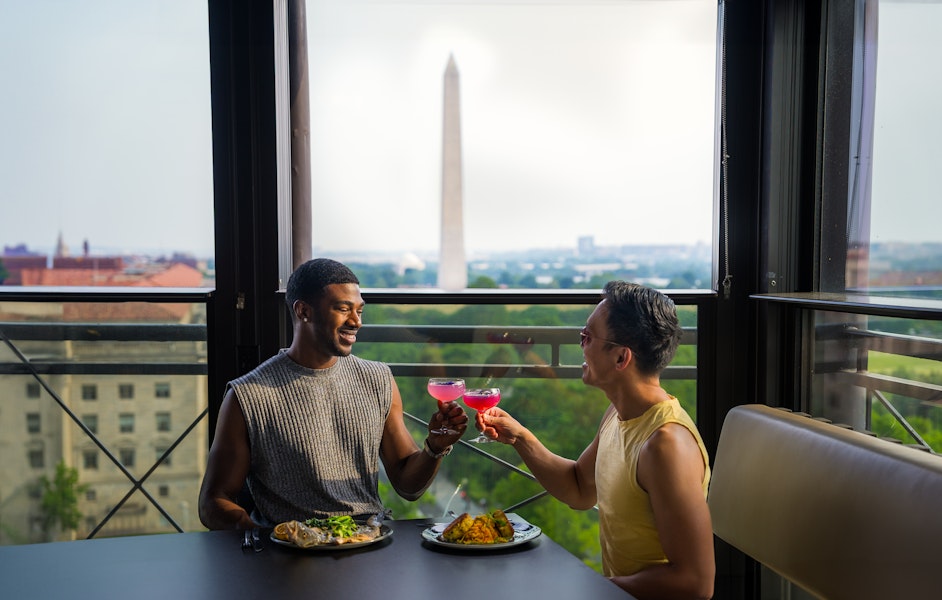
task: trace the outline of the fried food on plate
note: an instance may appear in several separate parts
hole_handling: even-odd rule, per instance
[[[503,511],[499,509],[490,512],[493,518],[498,532],[501,537],[511,539],[514,535],[514,530],[512,525]]]
[[[447,526],[441,535],[443,541],[460,544],[490,544],[508,542],[513,539],[514,531],[512,525],[502,511],[496,510],[473,518],[467,513],[461,514]]]
[[[461,540],[474,524],[474,519],[467,513],[462,513],[446,527],[442,534],[442,540],[459,544]]]

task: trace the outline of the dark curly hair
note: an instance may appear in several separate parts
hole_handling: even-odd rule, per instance
[[[286,302],[289,308],[293,306],[295,301],[300,300],[310,303],[317,302],[326,286],[334,284],[359,284],[358,278],[347,266],[334,260],[323,258],[316,258],[308,261],[299,266],[291,275],[286,286]]]
[[[672,360],[678,347],[682,334],[674,303],[668,296],[654,289],[634,283],[622,281],[609,281],[603,289],[603,298],[608,301],[608,311],[607,325],[613,341],[626,346],[632,350],[641,372],[647,374],[659,374]]]

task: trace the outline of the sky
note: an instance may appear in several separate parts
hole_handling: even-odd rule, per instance
[[[73,256],[80,253],[86,238],[93,254],[152,251],[168,254],[178,250],[211,257],[213,250],[213,204],[210,97],[206,3],[190,0],[0,0],[0,176],[0,245],[23,244],[52,251],[60,231]]]
[[[394,246],[435,252],[439,244],[443,75],[449,56],[454,56],[460,78],[465,245],[470,252],[565,247],[574,248],[580,236],[593,235],[597,245],[710,242],[712,232],[713,164],[715,126],[716,4],[712,0],[617,2],[424,2],[308,0],[308,45],[312,114],[312,196],[330,201],[314,205],[314,245],[327,249],[377,249]]]
[[[470,253],[549,247],[574,248],[579,236],[594,236],[597,245],[708,242],[712,235],[716,118],[716,0],[518,0],[511,2],[455,0],[307,0],[310,78],[313,236],[317,254],[363,251],[434,253],[439,244],[442,76],[450,54],[460,73],[465,243]],[[189,0],[0,0],[0,203],[0,244],[51,250],[60,232],[75,254],[88,239],[92,253],[181,251],[207,257],[213,252],[211,124],[206,3]],[[942,3],[882,3],[873,183],[872,236],[877,241],[941,241],[938,219],[912,218],[939,204],[933,173],[942,162],[942,122],[935,107],[942,105],[942,80],[912,66],[913,52],[928,66],[942,62],[939,37]]]

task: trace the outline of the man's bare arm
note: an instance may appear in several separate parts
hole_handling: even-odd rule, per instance
[[[712,526],[708,506],[704,497],[702,485],[705,469],[703,458],[695,439],[686,428],[678,424],[668,424],[661,428],[646,442],[639,459],[638,480],[649,495],[661,544],[668,560],[667,564],[649,567],[633,575],[612,578],[613,582],[642,600],[649,598],[669,600],[674,598],[693,599],[712,598],[715,573]]]
[[[209,454],[208,461],[199,496],[199,516],[203,525],[210,529],[249,529],[257,526],[245,510],[236,501],[242,489],[250,467],[250,451],[244,417],[233,392],[230,388],[225,397],[221,406],[214,439]]]

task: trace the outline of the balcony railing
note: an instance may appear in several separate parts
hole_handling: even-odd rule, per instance
[[[869,294],[855,291],[846,293],[760,294],[752,298],[804,314],[814,326],[814,345],[816,353],[809,372],[816,378],[825,380],[829,398],[827,405],[814,398],[809,399],[826,413],[835,406],[836,418],[829,414],[814,415],[867,432],[874,433],[889,440],[909,444],[937,453],[942,452],[942,417],[942,341],[939,337],[938,321],[942,321],[942,301],[934,298]],[[874,421],[881,409],[892,418],[893,425],[879,427]],[[935,332],[927,335],[889,331],[895,325],[905,324],[907,329]],[[880,367],[875,356],[888,356],[893,367]],[[817,412],[815,408],[806,408],[813,414]]]
[[[164,323],[60,322],[53,320],[0,322],[0,340],[15,360],[0,358],[0,377],[34,378],[57,404],[69,421],[122,472],[129,489],[91,530],[88,537],[102,534],[104,526],[134,502],[153,505],[173,530],[185,529],[151,490],[155,471],[197,429],[206,426],[208,410],[203,408],[147,470],[136,476],[123,466],[115,450],[108,448],[46,381],[57,376],[128,377],[163,376],[206,377],[209,371],[205,360],[159,360],[152,357],[115,357],[74,360],[35,352],[37,345],[63,343],[92,344],[200,344],[208,340],[207,329],[212,326],[212,290],[178,294],[135,290],[127,295],[98,289],[48,294],[2,290],[0,302],[186,302],[204,305],[208,315],[206,323]],[[412,380],[413,385],[446,369],[449,375],[473,378],[495,374],[509,385],[530,380],[577,382],[581,377],[581,355],[578,348],[578,326],[511,326],[488,324],[449,325],[368,323],[358,335],[358,348],[410,346],[427,347],[464,346],[474,347],[507,345],[539,350],[540,361],[526,361],[524,352],[509,355],[521,359],[507,362],[467,361],[457,364],[437,360],[388,362],[397,380]],[[582,306],[587,314],[599,299],[597,293],[507,293],[503,291],[478,291],[468,294],[442,294],[367,290],[363,293],[370,306],[422,307],[431,305],[456,306],[499,304],[521,308],[526,305]],[[696,358],[692,364],[672,364],[663,375],[664,382],[696,382],[697,411],[712,411],[712,399],[707,397],[711,386],[702,383],[714,374],[704,370],[704,349],[713,347],[711,318],[715,296],[708,292],[671,294],[678,306],[695,308],[697,326],[685,327],[682,343]],[[931,404],[939,403],[942,386],[868,371],[866,363],[853,368],[821,364],[816,367],[842,378],[847,386],[866,389],[868,403],[883,404],[893,414],[894,401],[887,394],[899,394]],[[842,344],[895,355],[940,360],[940,341],[844,327],[817,329],[819,341],[840,336]],[[533,481],[533,476],[500,453],[500,445],[480,445],[461,441],[461,449],[507,473]],[[546,496],[545,491],[523,493],[506,507],[509,511],[525,507]],[[418,405],[418,410],[408,410],[406,417],[419,433],[425,428],[425,405]],[[904,425],[916,444],[930,447],[916,428]],[[445,467],[439,477],[459,477],[467,462],[450,473]],[[907,424],[906,416],[895,410],[894,417]],[[131,499],[138,493],[144,495],[145,503]],[[455,492],[463,484],[451,480]],[[195,494],[189,504],[196,506]]]
[[[117,515],[126,518],[129,507],[137,506],[140,514],[145,504],[128,500],[138,493],[155,509],[170,528],[182,532],[184,528],[147,485],[158,467],[169,463],[169,457],[201,424],[206,430],[206,351],[207,329],[206,323],[160,322],[139,322],[133,317],[124,321],[99,307],[107,303],[127,309],[129,303],[191,306],[165,311],[170,314],[186,312],[204,315],[209,311],[212,290],[204,289],[0,287],[0,312],[5,318],[0,325],[0,372],[7,398],[22,398],[20,407],[36,422],[35,430],[13,435],[20,438],[25,449],[38,448],[41,462],[17,469],[15,455],[6,466],[7,490],[31,488],[34,472],[46,472],[45,455],[52,452],[69,467],[94,447],[130,486],[98,523],[87,525],[93,538]],[[169,406],[183,399],[160,399],[160,413],[166,416],[166,425],[157,427],[151,443],[158,443],[155,462],[138,476],[126,462],[140,462],[127,449],[135,429],[133,415],[140,410],[141,398],[128,398],[131,419],[108,444],[97,423],[118,418],[109,411],[116,405],[99,400],[96,382],[109,377],[140,384],[143,379],[190,380],[196,376],[196,398],[189,397],[191,408],[173,413]],[[40,389],[60,410],[65,419],[58,425],[43,402],[38,401]],[[35,514],[34,509],[21,503],[17,507],[5,506],[5,516]],[[81,387],[97,390],[86,399],[74,389],[71,398],[66,395],[74,381],[82,381]],[[37,404],[31,400],[19,382],[32,380]],[[75,322],[84,312],[99,315],[99,321]],[[116,482],[99,475],[97,484],[113,490]],[[58,309],[35,312],[25,307],[55,304]],[[97,458],[85,466],[100,474]],[[95,422],[87,423],[82,413],[95,413]],[[124,530],[118,519],[110,534]],[[89,310],[65,311],[65,307],[83,306]],[[170,432],[170,421],[185,425]],[[70,435],[72,427],[81,432],[77,439]],[[9,504],[10,497],[0,499],[0,505]],[[148,318],[148,310],[141,310],[140,318]],[[5,444],[13,445],[15,440],[4,439]],[[126,383],[129,393],[135,383]]]
[[[63,322],[51,321],[13,321],[0,323],[0,340],[17,360],[0,360],[0,375],[32,377],[90,442],[120,471],[130,484],[128,491],[90,532],[89,537],[95,536],[135,493],[140,492],[175,530],[182,531],[182,527],[144,485],[156,470],[191,432],[206,419],[208,412],[205,407],[143,475],[136,477],[121,462],[118,456],[46,380],[54,376],[206,376],[208,369],[204,361],[185,362],[110,356],[93,360],[64,356],[60,353],[35,352],[37,344],[78,343],[89,345],[100,343],[201,343],[207,339],[207,324],[159,323]],[[446,365],[431,363],[389,363],[393,373],[400,378],[426,377],[445,367],[454,375],[469,377],[489,372],[497,372],[505,379],[544,378],[558,380],[574,380],[581,377],[581,365],[566,364],[561,358],[565,346],[578,346],[578,327],[542,327],[391,325],[367,325],[360,331],[359,342],[379,344],[516,344],[549,348],[549,360],[543,363]],[[5,288],[0,299],[13,302],[76,303],[152,302],[205,303],[209,313],[212,290],[191,291],[90,289],[41,289]],[[389,303],[402,305],[411,302],[421,304],[465,302],[524,304],[584,305],[588,311],[599,300],[596,293],[581,293],[564,295],[487,293],[451,296],[419,294],[367,294],[371,304]],[[469,451],[483,456],[507,469],[529,478],[528,473],[473,444],[462,443]],[[670,366],[664,378],[696,381],[696,365]],[[697,328],[687,327],[682,344],[697,345]],[[687,300],[694,304],[704,301],[710,294],[695,294]],[[423,428],[426,422],[410,412],[406,418]],[[32,353],[20,349],[28,344]]]

